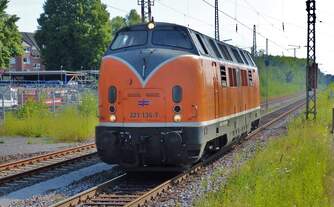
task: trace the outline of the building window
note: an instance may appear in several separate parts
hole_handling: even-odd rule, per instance
[[[38,62],[36,65],[35,63],[33,67],[34,69],[35,70],[40,70],[41,66]]]
[[[31,62],[29,57],[24,57],[23,59],[23,63],[26,64],[30,64]]]
[[[12,65],[16,64],[16,58],[11,58],[10,61],[11,66]]]
[[[248,86],[248,75],[246,70],[241,70],[241,85],[244,86]]]
[[[227,87],[227,79],[226,70],[225,66],[220,66],[221,80],[221,84],[223,87]]]
[[[236,69],[232,68],[229,68],[229,75],[230,87],[236,87],[238,86],[237,81],[237,74]]]
[[[25,47],[24,50],[25,53],[30,53],[31,49],[30,47]]]
[[[40,57],[39,53],[37,49],[32,49],[31,53],[31,57],[32,56],[35,58],[39,58]]]

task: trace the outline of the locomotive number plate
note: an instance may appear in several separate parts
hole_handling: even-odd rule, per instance
[[[159,118],[159,113],[157,112],[145,112],[139,113],[135,112],[131,112],[130,114],[130,118],[133,119],[143,119],[141,118],[148,119],[153,119],[151,118],[155,119]]]

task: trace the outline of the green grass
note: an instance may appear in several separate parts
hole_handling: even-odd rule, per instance
[[[208,194],[196,202],[197,207],[215,206],[238,207],[264,207],[268,206],[273,207],[279,206],[294,207],[306,207],[311,206],[318,207],[334,206],[334,195],[333,191],[334,185],[334,171],[333,136],[330,132],[329,128],[331,121],[331,109],[334,104],[334,99],[329,98],[329,89],[320,95],[320,101],[318,106],[319,112],[317,121],[305,121],[302,116],[289,123],[287,135],[278,138],[272,139],[264,149],[256,153],[255,157],[239,167],[234,167],[226,185],[221,187],[218,192]]]
[[[40,102],[28,101],[19,111],[6,113],[5,123],[0,127],[0,135],[5,136],[14,136],[37,137],[51,137],[54,141],[71,142],[82,141],[94,137],[94,126],[98,123],[97,114],[97,104],[96,97],[90,94],[85,94],[82,99],[81,103],[77,106],[67,106],[60,111],[55,113],[50,113],[47,107]]]

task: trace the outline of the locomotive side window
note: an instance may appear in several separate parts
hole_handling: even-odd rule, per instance
[[[196,37],[201,46],[201,53],[205,53],[203,54],[208,55],[209,54],[207,49],[205,45],[201,36],[199,35],[201,34],[196,34]]]
[[[253,77],[253,75],[252,70],[248,70],[248,76],[249,84],[250,86],[254,86]]]
[[[222,53],[224,57],[224,59],[228,60],[229,61],[233,61],[233,60],[226,46],[220,43],[218,43],[218,45],[220,49],[220,50]]]
[[[246,70],[241,70],[241,85],[244,86],[248,86],[248,75]]]
[[[152,41],[153,44],[157,45],[166,46],[177,47],[185,49],[191,49],[194,47],[193,46],[190,40],[189,36],[186,32],[186,31],[179,30],[175,30],[161,29],[162,30],[157,30],[153,32]]]
[[[239,50],[239,51],[244,62],[245,63],[248,65],[249,65],[248,61],[243,52],[244,51]]]
[[[230,87],[236,87],[238,86],[237,79],[237,74],[236,69],[232,68],[230,68],[228,69],[229,73]]]
[[[221,84],[223,87],[227,87],[227,77],[226,70],[225,66],[221,65],[223,66],[220,66],[221,80]]]
[[[174,86],[172,90],[172,96],[174,103],[180,103],[182,100],[183,92],[182,87],[177,85],[178,86]]]
[[[215,43],[212,39],[209,39],[209,44],[210,42],[211,47],[213,50],[216,56],[216,57],[221,58],[222,58],[222,57]]]
[[[247,52],[243,51],[244,55],[248,62],[248,65],[253,66],[254,66],[254,65],[251,59],[248,55]]]
[[[114,104],[116,102],[117,98],[117,90],[115,86],[111,86],[109,89],[109,103]]]
[[[111,46],[111,49],[114,50],[131,47],[145,45],[147,42],[148,36],[147,31],[125,31],[117,34],[117,35]]]
[[[241,57],[238,52],[235,48],[232,48],[233,55],[234,55],[237,60],[238,63],[244,64],[244,63],[241,58]]]
[[[250,54],[251,53],[245,52],[246,56],[248,56],[249,60],[249,61],[253,67],[254,65],[255,67],[255,64]]]

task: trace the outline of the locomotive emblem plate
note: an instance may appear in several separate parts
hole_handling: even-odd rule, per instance
[[[138,106],[142,107],[149,106],[151,103],[151,101],[146,99],[143,99],[138,101]]]

